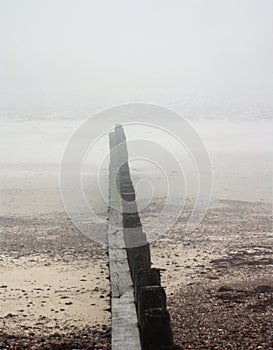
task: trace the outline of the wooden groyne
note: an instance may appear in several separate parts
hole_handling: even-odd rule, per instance
[[[169,314],[166,308],[166,294],[160,282],[160,269],[151,268],[151,262],[150,247],[142,228],[135,199],[135,190],[131,179],[128,161],[128,154],[125,134],[122,126],[117,125],[114,130],[109,134],[110,154],[109,179],[109,227],[108,231],[109,263],[111,291],[112,337],[112,350],[150,350],[173,349],[173,340]]]

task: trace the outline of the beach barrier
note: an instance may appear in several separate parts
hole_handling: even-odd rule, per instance
[[[110,154],[109,177],[109,227],[108,231],[109,263],[111,294],[112,331],[112,350],[171,350],[174,346],[169,314],[166,305],[166,294],[160,280],[160,269],[151,268],[151,257],[149,244],[143,231],[136,203],[136,197],[128,162],[128,153],[125,134],[121,125],[117,125],[109,135]]]

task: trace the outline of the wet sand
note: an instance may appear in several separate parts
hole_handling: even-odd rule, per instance
[[[52,213],[47,215],[36,217],[26,217],[6,216],[1,218],[1,245],[2,249],[0,259],[1,272],[0,287],[1,306],[0,311],[0,348],[50,348],[76,348],[105,343],[105,349],[109,348],[110,335],[109,290],[108,270],[106,248],[93,242],[75,230],[65,214]]]

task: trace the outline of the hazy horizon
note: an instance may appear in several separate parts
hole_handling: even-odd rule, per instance
[[[175,1],[168,3],[162,1],[129,3],[124,1],[111,2],[60,0],[56,1],[12,0],[0,0],[1,35],[0,56],[1,75],[0,84],[0,119],[44,119],[61,118],[83,119],[102,109],[119,104],[131,102],[155,103],[173,109],[189,118],[271,119],[273,115],[272,91],[273,57],[272,41],[273,37],[273,2],[269,0],[231,0],[225,1],[213,0]]]
[[[58,173],[64,150],[71,136],[84,120],[96,113],[116,105],[138,102],[161,105],[175,111],[190,122],[202,139],[212,159],[215,170],[215,196],[225,198],[269,201],[272,197],[272,157],[273,103],[272,96],[273,50],[272,46],[273,32],[273,2],[266,0],[192,0],[145,2],[141,0],[135,3],[122,1],[113,2],[81,0],[0,0],[0,120],[1,124],[0,133],[2,143],[0,151],[0,193],[2,206],[15,211],[26,208],[43,210],[45,205],[51,209],[60,202]],[[174,126],[164,111],[154,116],[154,125],[161,118],[165,118],[169,126]],[[143,139],[143,130],[135,128],[127,137]],[[104,119],[100,119],[88,132],[88,137],[97,132],[98,126]],[[104,155],[96,149],[95,162],[99,162]],[[143,177],[152,172],[141,164]],[[108,141],[105,137],[104,153],[108,154]],[[163,144],[165,140],[160,136],[157,144]],[[96,168],[91,164],[89,171],[97,172]],[[158,175],[153,180],[160,185]],[[46,195],[41,199],[40,190]],[[177,122],[177,131],[182,126]],[[24,195],[29,190],[32,194]]]

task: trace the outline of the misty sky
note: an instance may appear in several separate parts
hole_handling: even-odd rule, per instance
[[[85,117],[98,110],[116,104],[138,101],[156,103],[181,111],[188,105],[240,104],[272,107],[273,75],[273,0],[177,0],[172,1],[154,0],[123,1],[61,0],[0,0],[0,115],[47,115]]]

